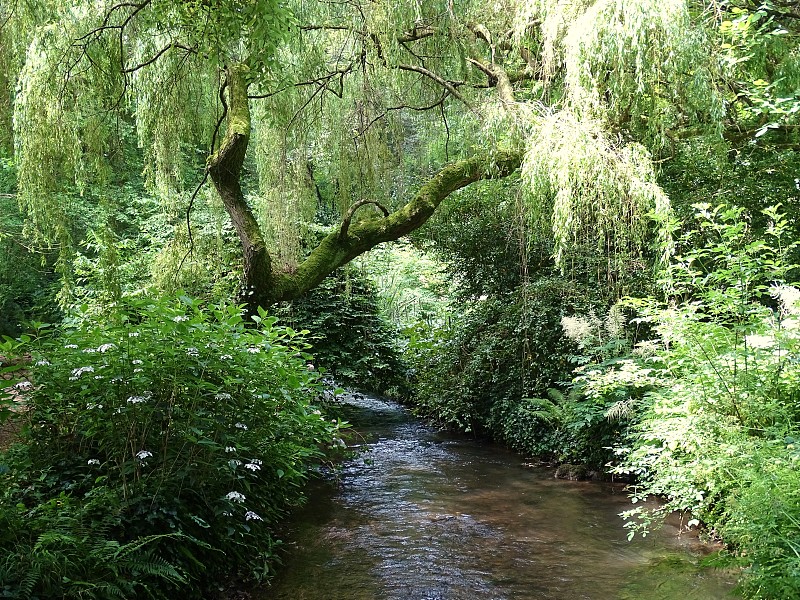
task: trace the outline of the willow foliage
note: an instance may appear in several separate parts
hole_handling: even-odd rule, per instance
[[[490,3],[468,0],[457,7],[448,0],[343,3],[302,0],[149,0],[140,4],[87,0],[31,3],[14,0],[0,8],[0,85],[16,90],[12,107],[0,99],[0,119],[14,113],[15,157],[19,172],[19,198],[34,231],[46,242],[68,244],[63,192],[113,187],[125,136],[134,131],[141,150],[146,184],[174,215],[187,207],[189,195],[203,176],[203,160],[213,154],[226,133],[225,68],[233,63],[244,68],[253,126],[242,185],[277,269],[291,273],[316,236],[308,226],[325,202],[341,216],[362,199],[392,210],[404,204],[436,165],[497,148],[525,157],[526,210],[539,226],[548,222],[556,259],[563,267],[570,244],[579,243],[614,253],[642,255],[653,228],[645,215],[666,213],[667,199],[656,185],[652,158],[667,159],[677,139],[686,134],[719,135],[723,116],[722,66],[714,51],[716,22],[697,3],[680,0],[499,0]],[[358,211],[356,222],[381,215],[369,204]]]
[[[669,211],[669,200],[656,182],[655,172],[648,151],[639,143],[625,143],[608,135],[598,121],[581,121],[569,112],[560,112],[543,119],[532,135],[523,166],[523,177],[527,184],[528,214],[535,225],[548,224],[552,228],[555,260],[563,269],[566,265],[572,248],[592,247],[602,255],[618,258],[643,255],[652,240],[648,216],[653,212],[664,219]]]

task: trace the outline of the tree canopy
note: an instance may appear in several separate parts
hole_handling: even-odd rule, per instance
[[[792,94],[798,74],[789,34],[797,19],[792,3],[732,1],[707,4],[680,0],[517,1],[348,2],[251,0],[144,0],[140,2],[12,0],[0,6],[0,143],[13,153],[18,173],[18,199],[37,241],[69,248],[67,189],[113,196],[135,140],[147,188],[166,205],[185,213],[190,228],[194,201],[208,183],[214,186],[241,243],[245,294],[253,304],[267,305],[302,294],[335,269],[378,244],[401,237],[424,224],[448,195],[477,181],[521,172],[520,207],[530,225],[551,231],[555,261],[563,266],[575,245],[599,248],[613,260],[637,259],[654,240],[653,214],[661,224],[663,251],[668,252],[668,198],[656,183],[657,165],[670,159],[683,140],[701,138],[721,147],[751,142],[755,135],[790,143],[799,105]],[[338,221],[320,241],[310,226],[323,203],[323,186]]]

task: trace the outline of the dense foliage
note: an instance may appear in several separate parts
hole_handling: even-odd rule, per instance
[[[409,394],[406,370],[396,340],[397,332],[379,310],[376,291],[366,278],[355,269],[345,268],[335,273],[304,297],[276,310],[282,321],[297,329],[307,329],[311,332],[307,339],[314,358],[314,366],[341,385],[347,385],[376,393],[405,398]]]
[[[128,299],[99,321],[93,312],[76,313],[61,327],[39,326],[36,337],[5,342],[4,353],[18,349],[31,352],[30,380],[18,383],[15,390],[25,398],[25,410],[16,417],[26,425],[19,443],[2,455],[0,510],[0,590],[9,598],[204,597],[210,588],[237,576],[261,580],[270,575],[276,553],[273,528],[288,508],[302,500],[302,485],[310,468],[333,446],[340,424],[325,417],[313,402],[323,394],[317,376],[307,369],[306,343],[296,331],[275,325],[274,317],[254,316],[257,327],[246,328],[241,308],[223,304],[206,306],[184,295],[172,300]]]
[[[797,172],[800,12],[787,1],[595,0],[341,2],[9,0],[0,3],[0,333],[32,334],[6,346],[34,355],[22,443],[5,456],[2,545],[7,593],[34,589],[38,595],[162,595],[226,574],[265,577],[272,541],[260,531],[297,500],[304,470],[334,438],[337,425],[314,413],[318,371],[349,384],[405,396],[411,383],[418,410],[449,425],[491,436],[527,454],[636,478],[635,499],[657,494],[722,536],[751,572],[744,586],[754,599],[797,596],[798,550],[796,367]],[[365,251],[410,233],[414,241],[363,259]],[[181,289],[203,300],[132,301]],[[258,327],[249,329],[232,298],[245,302]],[[259,304],[308,337],[277,326]],[[33,332],[30,318],[65,323]],[[360,256],[359,268],[335,271]]]

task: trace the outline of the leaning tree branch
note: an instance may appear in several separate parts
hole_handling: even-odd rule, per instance
[[[296,298],[316,286],[328,275],[353,259],[381,243],[398,239],[422,226],[432,215],[442,201],[455,191],[480,180],[506,177],[517,170],[522,162],[523,153],[519,151],[496,151],[485,155],[474,156],[451,164],[443,168],[423,186],[406,205],[381,219],[364,221],[349,225],[343,237],[341,227],[330,233],[292,273],[273,273],[273,287],[258,299],[265,305]]]
[[[512,104],[515,102],[514,91],[509,77],[505,69],[498,64],[494,63],[487,64],[471,58],[465,59],[488,76],[490,85],[494,85],[503,103],[508,104]]]

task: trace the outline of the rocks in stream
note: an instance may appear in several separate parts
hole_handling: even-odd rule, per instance
[[[592,471],[589,471],[585,465],[563,464],[556,468],[554,476],[559,479],[564,479],[578,481],[582,481],[595,478],[596,473]]]

